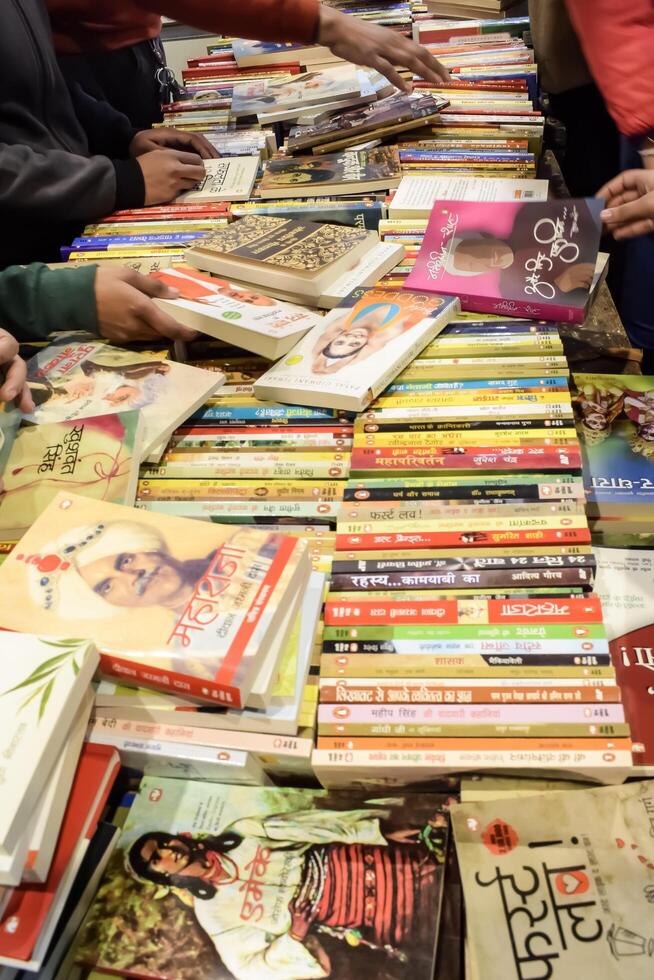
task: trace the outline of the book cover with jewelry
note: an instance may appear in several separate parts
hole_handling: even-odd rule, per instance
[[[85,966],[143,980],[260,980],[337,977],[342,980],[368,975],[391,980],[429,980],[433,977],[448,836],[447,795],[426,794],[375,799],[362,793],[327,793],[313,790],[216,786],[198,782],[146,777],[128,816],[121,839],[81,935],[77,960]]]
[[[585,316],[597,260],[601,227],[599,216],[602,202],[592,199],[571,199],[543,202],[435,201],[420,251],[406,283],[406,287],[460,296],[462,310],[504,314],[537,319],[582,322]]]
[[[112,415],[84,418],[74,421],[60,421],[20,427],[0,479],[0,536],[5,540],[16,540],[26,531],[60,490],[65,490],[108,502],[130,505],[134,503],[141,452],[142,421],[138,411],[126,411]]]
[[[199,408],[222,382],[222,374],[167,360],[165,354],[141,353],[120,349],[93,338],[82,342],[64,342],[45,347],[29,360],[27,382],[36,406],[34,412],[24,418],[29,422],[37,424],[79,420],[90,416],[111,415],[130,409],[139,410],[144,424],[142,455],[146,458],[152,450],[166,440],[178,424]]]
[[[93,638],[102,652],[101,668],[106,676],[120,677],[122,681],[220,705],[240,708],[246,701],[270,642],[280,628],[290,601],[306,582],[310,568],[305,544],[298,539],[277,533],[152,514],[61,492],[43,512],[0,568],[0,625],[6,629]]]
[[[315,328],[281,361],[255,382],[254,389],[257,398],[352,411],[362,411],[386,386],[455,316],[459,308],[457,299],[407,291],[364,288],[355,290]]]
[[[472,976],[490,980],[528,980],[533,977],[566,980],[573,976],[595,975],[605,980],[648,980],[652,976],[654,945],[651,908],[654,897],[654,863],[652,859],[652,835],[654,828],[654,781],[641,781],[618,786],[465,803],[452,808],[452,819],[463,884]]]

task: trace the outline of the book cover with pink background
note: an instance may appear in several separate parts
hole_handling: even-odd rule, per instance
[[[459,296],[463,310],[572,322],[583,322],[597,258],[601,228],[599,214],[603,202],[593,199],[571,199],[542,202],[493,202],[435,201],[421,249],[413,270],[405,284],[406,288]]]

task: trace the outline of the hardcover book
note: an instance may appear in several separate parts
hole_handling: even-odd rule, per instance
[[[142,419],[139,412],[133,410],[110,415],[82,418],[72,421],[57,421],[25,426],[19,429],[1,478],[0,513],[0,536],[4,540],[15,540],[23,534],[61,489],[97,499],[127,505],[134,503],[142,443]]]
[[[377,239],[377,235],[352,227],[265,216],[249,215],[197,242],[186,254],[187,261],[199,269],[264,287],[268,286],[301,295],[307,299],[317,299],[328,285],[366,252]]]
[[[279,81],[266,78],[255,79],[233,86],[231,112],[236,117],[263,114],[278,110],[300,108],[313,104],[360,96],[361,92],[360,81],[355,68],[347,64],[330,69],[307,72]]]
[[[398,186],[401,176],[401,169],[397,151],[390,147],[378,147],[370,150],[346,150],[342,153],[285,158],[270,161],[266,167],[259,189],[261,198],[274,198],[294,197],[300,194],[304,197],[316,197],[332,194],[342,195],[371,193],[375,191],[388,190]]]
[[[406,287],[460,296],[462,309],[538,319],[583,322],[597,260],[601,227],[599,216],[602,204],[594,199],[569,199],[543,203],[435,201],[424,240],[412,271],[406,281]]]
[[[157,515],[61,493],[35,522],[1,568],[0,625],[7,629],[36,629],[54,634],[92,636],[102,650],[101,667],[105,674],[132,683],[207,702],[240,708],[245,702],[264,655],[293,595],[304,586],[310,568],[306,546],[299,539],[275,533]]]
[[[454,318],[458,310],[458,301],[447,296],[435,304],[432,296],[415,292],[386,290],[373,288],[355,290],[291,351],[287,357],[255,382],[255,396],[305,405],[313,405],[353,411],[362,411],[441,329]]]
[[[437,943],[448,827],[445,796],[420,794],[376,800],[361,793],[330,794],[313,790],[212,786],[198,782],[145,777],[129,813],[121,839],[82,934],[77,959],[86,966],[144,980],[251,980],[256,978],[349,977],[356,971],[395,980],[411,975],[416,980],[432,979]],[[184,934],[184,943],[172,942],[172,936]]]
[[[139,410],[143,423],[142,457],[147,457],[155,447],[166,441],[177,426],[199,408],[222,382],[222,374],[166,360],[164,354],[138,352],[116,348],[95,339],[82,342],[59,343],[45,347],[28,362],[28,384],[36,406],[35,411],[26,417],[26,421],[37,424],[60,422],[76,422],[94,416],[121,414],[128,409]]]
[[[97,652],[91,641],[70,639],[58,640],[26,634],[16,635],[4,632],[1,640],[0,655],[2,662],[1,718],[0,733],[4,795],[3,805],[0,809],[0,853],[10,858],[15,846],[25,831],[26,823],[47,783],[51,769],[57,759],[70,728],[71,719],[81,705],[98,662]]]
[[[250,198],[259,167],[259,158],[254,156],[234,156],[202,161],[206,172],[204,180],[194,189],[182,193],[175,199],[175,203],[201,203],[223,201],[245,201]]]
[[[320,320],[319,315],[231,282],[206,275],[187,265],[164,271],[153,276],[179,291],[181,297],[176,300],[156,300],[156,302],[179,322],[232,345],[252,351],[272,360],[285,355],[308,330],[316,326]]]

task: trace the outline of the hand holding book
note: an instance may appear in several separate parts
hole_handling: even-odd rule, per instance
[[[26,385],[26,366],[24,360],[18,356],[18,344],[14,337],[5,330],[0,329],[0,401],[5,402],[15,401],[17,407],[24,412],[33,411],[34,406],[29,389]]]
[[[654,228],[654,170],[629,170],[620,174],[598,191],[596,197],[606,199],[607,207],[600,216],[607,229],[617,240],[635,237],[652,232]]]
[[[411,86],[397,71],[394,66],[399,65],[430,82],[436,83],[449,81],[448,70],[430,54],[428,50],[390,29],[345,14],[326,5],[321,4],[317,42],[329,48],[333,54],[347,61],[376,69],[401,91],[408,92]]]
[[[176,299],[178,295],[176,290],[156,279],[141,275],[133,270],[125,267],[113,267],[108,265],[97,268],[94,287],[99,335],[109,340],[120,343],[125,341],[146,340],[164,337],[174,340],[193,340],[197,335],[195,331],[181,325],[172,317],[157,307],[152,299]],[[33,406],[25,410],[33,411]]]

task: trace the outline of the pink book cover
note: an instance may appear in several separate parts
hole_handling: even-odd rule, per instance
[[[412,271],[405,283],[405,288],[459,296],[463,310],[558,321],[583,322],[597,258],[601,229],[599,213],[604,204],[595,199],[568,199],[543,202],[489,202],[435,201],[422,246]]]
[[[621,703],[596,704],[555,705],[419,705],[343,705],[321,704],[318,709],[318,723],[401,724],[413,723],[460,724],[593,724],[597,725],[623,723],[625,719],[624,707]]]

